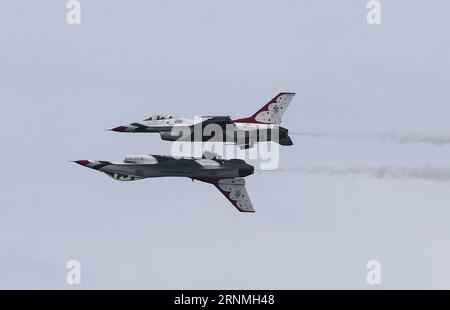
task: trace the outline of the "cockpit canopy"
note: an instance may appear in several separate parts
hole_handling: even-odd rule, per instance
[[[157,114],[159,115],[155,115],[148,117],[150,118],[145,119],[145,121],[162,120],[171,119],[174,117],[171,115]]]
[[[205,159],[216,160],[221,159],[221,156],[217,153],[206,150],[205,150],[202,155],[202,158]]]
[[[131,164],[157,164],[158,162],[156,158],[154,156],[150,155],[127,155],[124,160],[124,163]]]

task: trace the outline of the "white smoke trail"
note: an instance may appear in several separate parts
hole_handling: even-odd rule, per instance
[[[344,167],[322,166],[314,166],[312,167],[297,167],[274,170],[273,172],[295,172],[312,175],[317,174],[335,176],[364,176],[381,179],[408,179],[423,180],[444,183],[450,183],[450,169],[426,166],[417,168],[407,167],[392,167],[388,166],[376,167]]]
[[[363,140],[370,139],[378,141],[402,144],[408,144],[415,143],[428,144],[438,146],[450,145],[450,135],[436,135],[416,134],[380,133],[372,133],[368,132],[362,133],[344,133],[322,132],[292,132],[291,135],[296,135],[315,138],[329,138],[352,139],[356,139]]]

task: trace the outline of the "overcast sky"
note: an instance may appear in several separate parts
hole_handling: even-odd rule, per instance
[[[365,138],[320,137],[293,135],[294,146],[281,148],[280,172],[257,173],[247,178],[247,189],[257,213],[241,214],[211,185],[179,178],[151,179],[134,182],[120,182],[68,162],[77,159],[121,160],[127,154],[168,154],[172,146],[155,135],[132,135],[108,132],[104,129],[145,118],[158,112],[182,116],[207,115],[249,116],[280,91],[298,92],[282,121],[293,132],[364,133],[450,137],[450,2],[446,0],[382,0],[382,25],[366,24],[366,0],[143,1],[83,0],[81,25],[66,24],[66,0],[30,1],[16,0],[0,2],[0,106],[2,176],[0,180],[0,288],[77,288],[66,283],[66,263],[73,258],[82,262],[82,283],[78,288],[200,289],[425,288],[450,288],[450,183],[415,178],[377,178],[371,173],[306,173],[298,167],[330,167],[344,171],[356,166],[360,169],[450,169],[450,144],[402,143]],[[383,281],[379,287],[366,284],[367,262],[373,259],[381,261]]]

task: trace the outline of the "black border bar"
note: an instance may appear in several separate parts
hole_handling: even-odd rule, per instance
[[[54,306],[77,307],[87,305],[142,306],[160,305],[165,306],[194,306],[200,308],[206,308],[229,305],[246,305],[287,306],[308,305],[331,306],[339,305],[346,306],[368,306],[401,305],[422,306],[429,305],[445,305],[450,306],[450,295],[448,291],[400,291],[378,290],[344,291],[333,291],[329,290],[319,291],[308,290],[304,291],[284,290],[199,290],[155,290],[151,291],[111,290],[107,291],[101,290],[63,290],[53,291],[49,290],[13,291],[0,291],[0,305],[10,304],[14,305],[33,306],[43,305],[48,306]]]

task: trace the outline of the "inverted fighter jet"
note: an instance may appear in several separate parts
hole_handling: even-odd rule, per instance
[[[218,155],[210,152],[205,152],[201,158],[177,158],[169,156],[153,155],[132,155],[126,156],[123,162],[116,163],[107,161],[83,160],[78,160],[73,162],[81,165],[104,173],[116,180],[121,181],[133,181],[146,178],[165,177],[184,177],[212,184],[217,187],[222,194],[241,212],[255,212],[248,195],[245,186],[245,177],[254,173],[254,167],[246,163],[242,160],[236,159],[226,160],[220,159]]]
[[[194,141],[229,142],[238,145],[241,149],[245,149],[253,147],[255,142],[273,141],[285,146],[289,146],[293,144],[287,129],[280,126],[283,115],[296,93],[281,92],[250,117],[236,119],[232,120],[230,116],[203,116],[192,119],[177,117],[170,115],[158,115],[152,116],[142,121],[116,127],[110,130],[117,132],[140,133],[159,133],[162,140],[173,141]]]

